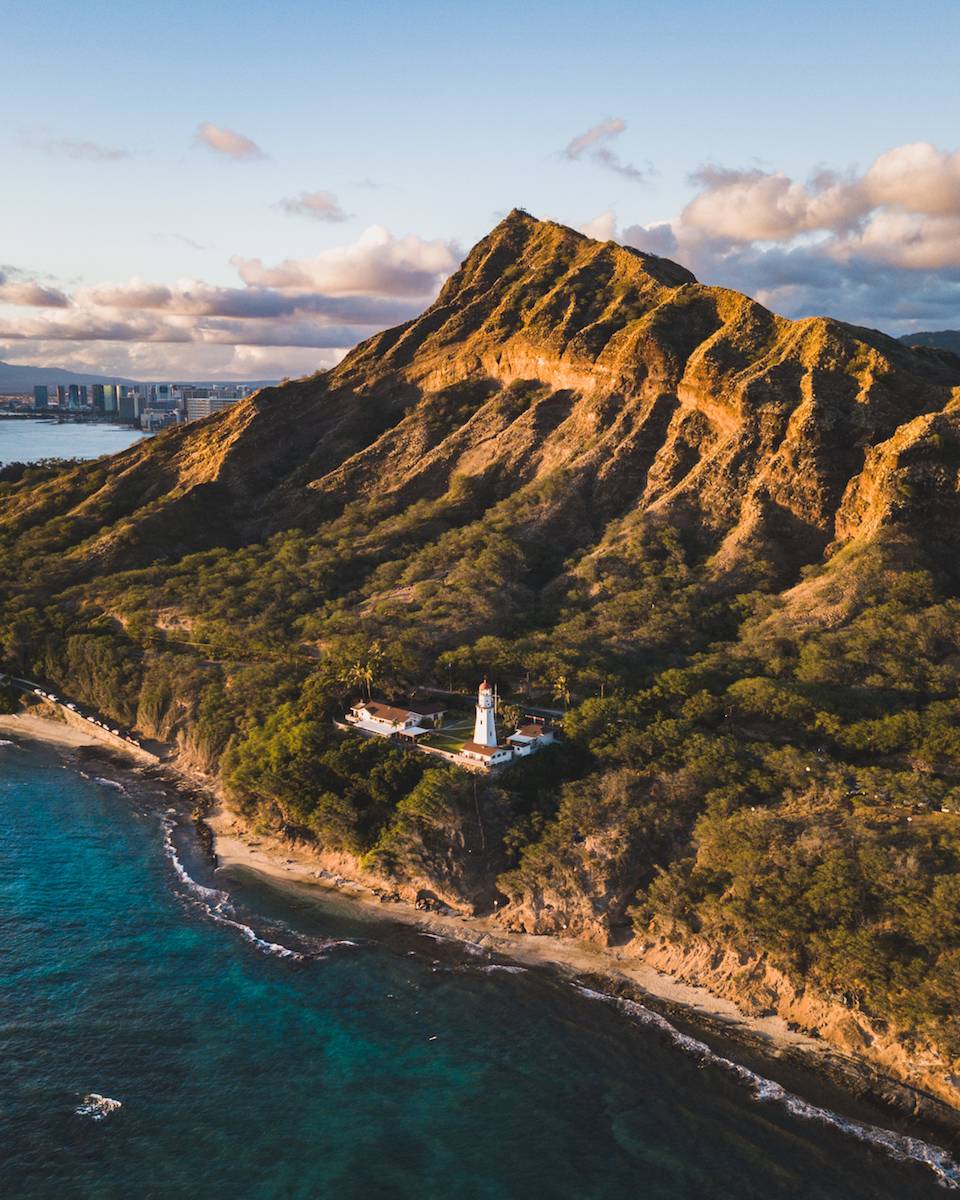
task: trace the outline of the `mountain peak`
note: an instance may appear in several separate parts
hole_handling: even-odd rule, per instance
[[[544,363],[562,358],[587,365],[594,362],[611,340],[662,302],[673,291],[698,282],[691,272],[667,259],[609,241],[601,242],[562,224],[534,217],[516,207],[472,248],[457,271],[447,281],[434,304],[412,322],[379,335],[356,348],[331,374],[332,383],[355,386],[360,372],[367,378],[402,369],[411,380],[431,386],[494,368],[501,379],[508,362],[522,346],[521,359],[536,355]]]

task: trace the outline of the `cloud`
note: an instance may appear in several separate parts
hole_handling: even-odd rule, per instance
[[[587,130],[586,132],[575,137],[568,143],[564,151],[564,156],[571,160],[578,160],[585,151],[624,132],[626,128],[626,122],[620,118],[608,118]]]
[[[629,225],[618,232],[615,215],[607,211],[586,225],[583,231],[675,259],[687,266],[705,283],[726,285],[744,291],[790,318],[827,313],[857,323],[903,333],[928,325],[960,327],[960,152],[943,151],[925,141],[887,149],[862,172],[819,170],[803,181],[782,172],[706,166],[690,177],[697,193],[674,219],[658,223]]]
[[[796,183],[781,172],[738,171],[707,167],[692,177],[703,189],[683,210],[682,221],[710,236],[740,241],[785,239],[816,230],[832,229],[839,232],[852,229],[868,207],[862,188],[857,182],[846,183],[838,181],[831,175],[821,174],[810,184]]]
[[[958,264],[960,257],[956,236],[960,219],[960,152],[944,153],[929,143],[917,142],[894,148],[878,156],[864,174],[842,176],[822,170],[805,183],[794,180],[782,172],[732,170],[713,166],[703,168],[691,178],[701,189],[680,214],[679,224],[709,238],[734,242],[789,241],[807,234],[827,234],[826,251],[841,260],[859,254],[919,270]]]
[[[186,280],[172,286],[152,284],[135,279],[123,284],[102,284],[78,290],[75,296],[78,303],[86,307],[134,310],[160,311],[183,316],[222,316],[243,319],[286,317],[309,314],[329,320],[381,326],[406,320],[418,310],[408,302],[376,296],[333,296],[318,292],[285,292],[263,287],[222,287],[195,280]]]
[[[26,273],[10,267],[2,267],[0,271],[0,304],[29,307],[67,307],[70,302],[66,294],[57,288],[42,284]]]
[[[633,182],[644,182],[648,174],[629,163],[622,162],[620,158],[606,143],[623,133],[627,128],[625,120],[618,117],[610,117],[570,140],[563,152],[563,156],[571,161],[579,161],[588,152],[591,160]]]
[[[205,245],[185,235],[177,233],[154,232],[151,236],[153,240],[158,242],[175,241],[197,251],[204,251],[209,248]]]
[[[70,294],[21,270],[0,267],[0,339],[15,348],[14,358],[42,363],[41,354],[65,367],[81,360],[124,375],[157,374],[161,352],[148,347],[164,347],[160,375],[202,375],[198,363],[211,361],[212,347],[230,348],[230,366],[221,368],[235,377],[250,376],[250,362],[260,363],[259,377],[296,374],[334,363],[353,345],[384,328],[410,319],[426,306],[461,258],[454,244],[412,235],[398,238],[382,227],[373,227],[354,242],[321,252],[317,257],[265,267],[259,260],[235,259],[241,280],[232,287],[190,278],[171,283],[138,279],[75,288]]]
[[[333,295],[369,293],[395,297],[426,297],[435,294],[442,280],[456,268],[463,254],[452,242],[440,240],[427,241],[415,235],[397,239],[383,226],[373,226],[366,230],[356,242],[324,251],[312,259],[288,259],[274,266],[267,266],[259,259],[246,259],[236,255],[231,261],[247,285],[287,289],[314,290]]]
[[[251,161],[264,159],[266,156],[259,146],[251,139],[235,131],[205,121],[197,129],[196,140],[214,152],[237,161]]]
[[[363,325],[334,325],[314,322],[308,319],[272,320],[210,318],[200,320],[140,313],[128,315],[75,309],[62,316],[0,318],[0,339],[15,341],[122,342],[183,344],[187,343],[260,345],[335,348],[351,346],[371,334],[371,329]]]
[[[182,345],[51,341],[31,343],[27,354],[25,342],[0,343],[0,360],[141,379],[211,379],[258,380],[300,376],[334,365],[346,353],[343,348],[329,350],[295,347],[270,347],[187,343]]]
[[[893,206],[909,212],[940,216],[960,216],[960,152],[946,153],[926,142],[916,142],[892,149],[878,156],[864,177],[863,185],[873,204]]]
[[[130,151],[124,148],[106,146],[91,140],[68,138],[56,138],[26,134],[20,138],[21,144],[28,148],[38,150],[55,157],[69,158],[77,161],[100,162],[115,162],[131,158]]]
[[[580,227],[581,231],[587,236],[599,241],[607,241],[616,238],[617,224],[616,214],[610,209]]]
[[[336,197],[330,192],[321,190],[312,193],[302,192],[298,197],[281,199],[278,206],[289,214],[305,216],[316,220],[335,223],[347,220],[349,216],[341,207]]]

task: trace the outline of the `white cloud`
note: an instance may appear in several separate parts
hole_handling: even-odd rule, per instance
[[[279,207],[289,214],[305,216],[316,220],[333,223],[345,221],[350,216],[342,208],[336,196],[332,192],[320,190],[313,192],[303,192],[297,197],[284,198],[279,203]]]
[[[438,239],[429,242],[413,234],[397,239],[383,226],[373,226],[366,230],[356,242],[324,251],[310,259],[288,259],[274,266],[267,266],[259,259],[246,259],[236,255],[231,261],[247,285],[287,289],[315,290],[332,295],[347,295],[366,293],[397,297],[422,297],[434,295],[442,280],[456,268],[462,256],[455,244]]]
[[[949,153],[941,151],[929,143],[917,142],[894,148],[878,156],[864,177],[863,186],[873,205],[896,206],[904,211],[939,216],[960,216],[960,152]]]
[[[960,256],[956,243],[957,222],[960,218],[960,152],[946,153],[925,142],[896,147],[878,156],[863,175],[844,178],[823,170],[806,183],[794,180],[782,172],[745,171],[706,167],[692,178],[701,188],[674,223],[682,242],[684,233],[733,243],[786,242],[811,234],[825,235],[823,250],[841,260],[859,254],[882,261],[922,269],[956,265]]]
[[[199,126],[196,136],[197,141],[216,153],[238,161],[248,161],[262,159],[266,157],[263,151],[253,140],[228,128],[217,126],[209,122],[204,122]]]
[[[924,216],[915,213],[880,210],[865,223],[859,234],[827,247],[833,256],[843,262],[859,255],[880,262],[912,270],[931,270],[960,267],[960,215]]]
[[[693,177],[703,188],[682,212],[682,222],[712,237],[727,238],[735,241],[778,240],[817,230],[830,229],[841,231],[852,227],[865,210],[866,204],[862,189],[855,183],[843,183],[823,174],[810,185],[796,183],[780,172],[734,171],[706,168]]]
[[[606,241],[614,239],[616,235],[617,225],[616,213],[609,209],[581,226],[581,232],[587,236],[599,241]]]
[[[827,313],[858,323],[904,333],[920,327],[960,327],[960,152],[945,152],[923,141],[893,148],[878,156],[865,172],[840,174],[821,170],[803,183],[779,171],[703,168],[692,177],[699,190],[676,218],[659,224],[631,224],[617,233],[615,215],[606,211],[583,228],[593,236],[614,236],[623,243],[682,262],[706,283],[726,285],[747,292],[778,312],[794,317]]]
[[[624,163],[620,158],[607,144],[626,130],[626,122],[620,117],[611,117],[595,125],[570,140],[562,152],[564,157],[571,161],[578,161],[588,152],[590,159],[599,165],[616,173],[622,177],[634,182],[644,182],[648,174],[629,163]]]

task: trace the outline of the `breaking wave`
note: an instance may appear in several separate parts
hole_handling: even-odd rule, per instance
[[[171,863],[178,878],[192,899],[208,918],[217,924],[233,929],[261,953],[297,962],[323,957],[328,951],[341,946],[356,946],[357,942],[347,939],[315,940],[314,952],[307,954],[290,948],[259,936],[252,927],[239,920],[228,893],[222,890],[202,885],[191,877],[177,854],[172,837],[175,822],[166,819],[163,823],[164,833],[164,852]]]
[[[122,784],[116,781],[100,777],[95,777],[94,781],[102,786],[118,791],[125,794],[125,790]]]
[[[75,1110],[76,1115],[87,1117],[96,1121],[101,1121],[122,1107],[121,1101],[107,1097],[95,1092],[84,1094],[81,1101]]]
[[[639,1003],[580,986],[576,989],[587,998],[613,1003],[639,1023],[662,1031],[675,1045],[698,1058],[700,1062],[716,1067],[732,1075],[747,1086],[758,1101],[778,1104],[797,1118],[831,1126],[849,1136],[880,1149],[899,1162],[922,1164],[933,1172],[941,1186],[950,1189],[960,1189],[960,1166],[946,1150],[913,1137],[845,1117],[831,1110],[806,1101],[775,1082],[715,1052],[703,1042],[682,1032],[663,1016]]]
[[[296,961],[302,961],[306,958],[304,954],[260,937],[251,927],[236,919],[228,893],[199,884],[189,874],[177,854],[172,838],[173,822],[164,821],[164,851],[181,882],[209,918],[218,924],[235,929],[245,939],[263,953]]]
[[[489,957],[490,953],[489,949],[479,943],[473,942],[465,938],[439,934],[418,929],[419,936],[438,942],[458,947],[468,954],[483,957]]]

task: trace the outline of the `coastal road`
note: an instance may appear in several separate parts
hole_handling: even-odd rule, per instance
[[[43,702],[58,708],[67,722],[87,729],[90,735],[111,746],[145,755],[155,761],[161,761],[170,755],[170,747],[156,740],[140,738],[119,723],[98,713],[86,706],[64,697],[47,685],[0,671],[0,683],[10,683]]]

